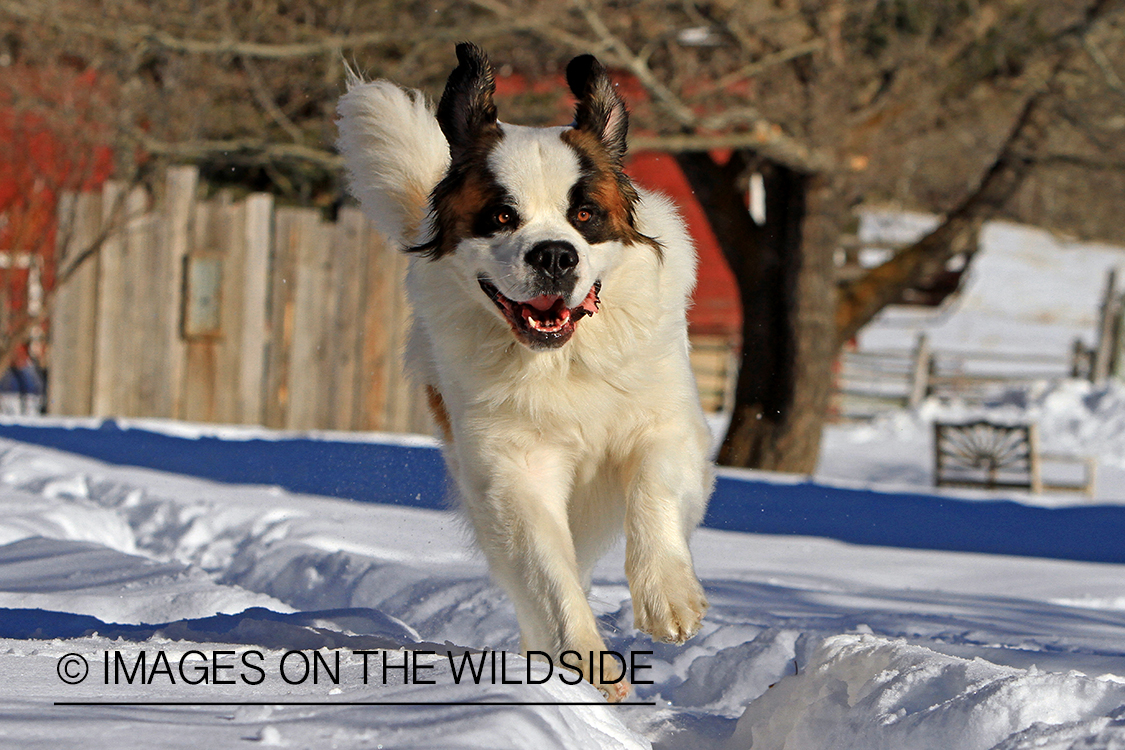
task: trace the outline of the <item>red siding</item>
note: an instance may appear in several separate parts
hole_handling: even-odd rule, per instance
[[[630,158],[627,170],[639,185],[662,192],[674,199],[679,206],[696,245],[699,256],[698,280],[689,317],[689,323],[694,333],[737,335],[741,328],[741,308],[736,284],[703,211],[674,158],[668,154],[653,152],[638,152]]]

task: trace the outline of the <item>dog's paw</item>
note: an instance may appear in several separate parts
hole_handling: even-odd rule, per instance
[[[596,685],[609,703],[617,703],[623,701],[630,693],[632,688],[629,682],[622,678],[620,681],[612,684],[606,684]]]
[[[584,665],[584,677],[604,695],[609,703],[616,703],[625,699],[631,691],[632,687],[625,677],[625,665],[614,657],[604,658],[598,655],[594,662]]]
[[[571,652],[570,656],[579,655],[579,660],[564,659],[563,663],[567,668],[580,674],[583,679],[591,684],[601,692],[608,702],[615,703],[622,701],[630,694],[632,687],[626,678],[624,663],[607,651],[604,646]]]
[[[699,632],[704,614],[709,606],[702,587],[689,565],[675,565],[662,572],[647,571],[647,575],[638,576],[631,584],[636,628],[651,635],[653,640],[680,645]]]

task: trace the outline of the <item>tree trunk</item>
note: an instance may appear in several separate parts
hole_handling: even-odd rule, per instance
[[[743,309],[742,354],[731,422],[718,458],[720,464],[810,474],[815,468],[831,390],[832,362],[836,351],[834,271],[831,255],[838,235],[837,214],[827,178],[808,176],[766,161],[756,165],[765,182],[766,220],[760,227],[751,219],[741,189],[742,177],[752,164],[744,153],[737,153],[724,165],[717,164],[705,153],[684,153],[678,159],[705,210],[738,284]]]

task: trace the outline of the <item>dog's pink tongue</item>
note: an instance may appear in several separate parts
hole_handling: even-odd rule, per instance
[[[541,295],[522,303],[542,312],[549,311],[556,305],[561,298],[556,295]]]

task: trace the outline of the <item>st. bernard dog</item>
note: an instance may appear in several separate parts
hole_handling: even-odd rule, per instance
[[[339,103],[339,147],[346,163],[352,192],[382,232],[412,255],[406,282],[414,319],[406,356],[408,370],[427,390],[436,422],[444,433],[446,462],[492,574],[515,603],[523,651],[562,656],[614,702],[631,690],[615,660],[598,658],[606,648],[586,597],[595,563],[624,529],[628,578],[637,628],[664,642],[680,644],[698,632],[707,604],[689,552],[688,537],[701,520],[714,481],[708,457],[709,436],[691,370],[685,311],[695,278],[696,252],[671,202],[635,186],[623,171],[628,115],[604,68],[592,55],[577,56],[567,67],[567,82],[577,101],[573,125],[528,128],[497,121],[493,68],[482,50],[467,42],[456,47],[458,61],[435,112],[421,93],[384,81],[366,82],[349,73],[348,90]]]

